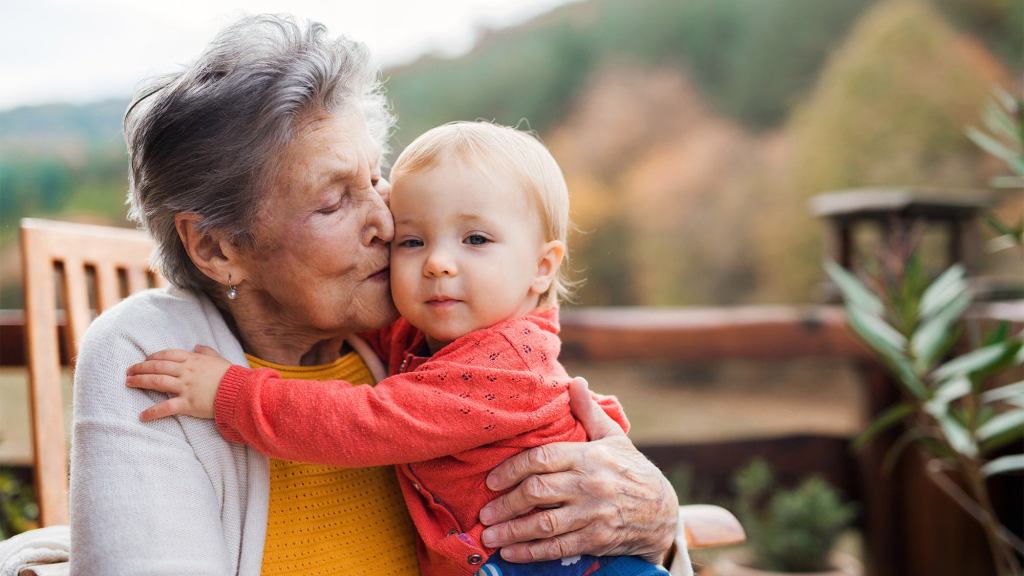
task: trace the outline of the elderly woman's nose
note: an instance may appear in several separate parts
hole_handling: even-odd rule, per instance
[[[385,243],[391,242],[394,236],[394,224],[391,212],[380,195],[373,194],[372,199],[367,207],[366,223],[364,227],[362,240],[363,244],[368,246],[376,242]]]
[[[391,183],[385,178],[381,177],[375,182],[374,187],[379,195],[383,200],[386,205],[390,206],[391,190]]]

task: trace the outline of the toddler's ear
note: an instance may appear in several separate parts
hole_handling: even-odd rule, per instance
[[[544,294],[551,286],[565,257],[566,249],[565,243],[559,240],[553,240],[542,245],[539,255],[537,271],[531,286],[531,293],[538,295]]]

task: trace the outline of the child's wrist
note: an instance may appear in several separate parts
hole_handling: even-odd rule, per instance
[[[214,407],[214,415],[217,428],[224,439],[231,442],[243,443],[243,437],[237,432],[236,421],[236,412],[237,404],[241,399],[241,395],[249,376],[249,370],[241,366],[231,365],[221,379],[215,398]]]

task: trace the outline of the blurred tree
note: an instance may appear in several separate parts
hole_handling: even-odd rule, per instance
[[[806,201],[812,195],[843,188],[878,185],[920,185],[947,188],[968,188],[982,185],[988,177],[981,153],[964,135],[962,126],[974,119],[979,105],[986,100],[991,84],[1008,81],[1004,67],[975,40],[956,32],[929,3],[917,0],[896,0],[878,3],[862,20],[830,62],[806,104],[795,115],[789,128],[793,149],[785,175],[771,193],[773,201],[760,221],[757,246],[763,300],[804,300],[812,295],[812,286],[822,278],[817,264],[822,258],[822,235],[808,214]]]

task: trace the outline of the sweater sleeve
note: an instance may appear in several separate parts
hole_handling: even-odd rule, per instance
[[[245,443],[270,456],[347,467],[358,467],[409,463],[449,455],[522,434],[567,413],[567,395],[565,391],[524,368],[486,367],[457,361],[457,353],[444,360],[433,359],[415,371],[392,376],[372,387],[367,385],[354,386],[346,382],[285,380],[274,370],[232,367],[225,375],[218,390],[215,409],[217,425],[226,440]]]
[[[604,395],[591,391],[591,395],[598,404],[623,430],[623,432],[628,434],[631,426],[622,406],[619,402],[616,396],[610,395]]]
[[[74,392],[74,421],[71,456],[71,570],[76,574],[220,575],[236,573],[227,544],[229,533],[221,518],[222,503],[217,494],[224,486],[211,484],[212,471],[204,469],[185,429],[174,417],[151,423],[140,423],[138,413],[167,396],[124,386],[127,366],[145,360],[147,348],[122,327],[123,319],[113,323],[103,316],[95,321],[84,339],[76,365]],[[165,347],[184,343],[165,340]]]

